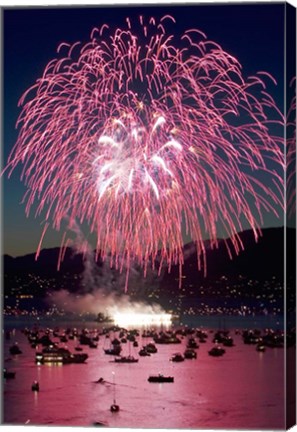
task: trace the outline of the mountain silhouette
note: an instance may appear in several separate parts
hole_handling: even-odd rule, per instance
[[[237,256],[234,250],[231,240],[218,240],[218,249],[211,249],[209,241],[205,241],[206,253],[207,273],[205,278],[203,271],[197,272],[197,257],[196,248],[193,243],[189,243],[184,246],[184,251],[185,259],[182,273],[194,278],[201,277],[208,279],[212,279],[223,275],[233,278],[242,275],[247,277],[261,279],[270,278],[274,276],[279,279],[283,279],[284,265],[284,228],[269,228],[263,230],[261,236],[256,243],[252,230],[242,231],[240,235],[244,248]],[[84,258],[82,254],[77,253],[71,248],[66,249],[65,255],[59,271],[57,268],[60,248],[45,249],[42,250],[37,260],[35,258],[35,254],[30,254],[13,258],[8,255],[3,255],[4,273],[9,273],[20,274],[29,272],[45,276],[49,275],[54,276],[59,273],[78,274],[82,273],[84,269]],[[287,228],[287,259],[294,263],[294,254],[289,251],[294,249],[294,244],[296,236],[296,230]],[[179,273],[179,269],[177,265],[173,265],[170,274],[165,271],[164,278],[171,281],[177,278]],[[228,244],[232,253],[232,259],[230,259],[227,250],[225,242]],[[95,265],[102,266],[102,262],[100,261]]]

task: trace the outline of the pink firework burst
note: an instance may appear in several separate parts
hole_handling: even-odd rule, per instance
[[[296,213],[296,78],[294,77],[291,81],[290,86],[295,90],[288,105],[289,107],[286,120],[286,187],[286,214],[288,218],[293,220]]]
[[[22,111],[18,119],[19,137],[7,164],[11,172],[19,163],[23,164],[22,178],[28,189],[25,197],[27,215],[34,202],[38,202],[37,213],[45,212],[45,230],[50,225],[59,230],[63,219],[87,223],[97,239],[97,255],[109,260],[112,266],[129,269],[133,261],[141,264],[146,272],[148,264],[160,260],[159,267],[180,263],[180,273],[183,262],[183,231],[190,235],[197,247],[199,269],[205,260],[204,235],[209,236],[212,247],[217,245],[218,231],[222,228],[231,239],[236,253],[243,247],[238,234],[246,224],[252,228],[257,239],[264,211],[276,212],[276,207],[282,205],[282,175],[283,165],[282,138],[271,133],[272,126],[283,125],[284,119],[267,90],[264,82],[271,77],[265,71],[244,80],[239,61],[198,30],[189,28],[180,38],[166,32],[166,22],[174,23],[174,17],[166,16],[160,20],[139,18],[134,28],[127,17],[125,27],[111,31],[107,24],[93,30],[88,44],[62,44],[58,47],[58,57],[47,64],[42,77],[21,98]]]

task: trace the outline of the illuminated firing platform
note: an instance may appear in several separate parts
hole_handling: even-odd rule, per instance
[[[156,326],[170,326],[172,318],[171,314],[163,313],[159,314],[155,313],[149,313],[127,312],[118,312],[113,315],[113,319],[115,324],[121,327],[133,326],[137,327],[142,326],[149,326],[147,327]]]

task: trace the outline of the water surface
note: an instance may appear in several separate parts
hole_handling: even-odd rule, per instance
[[[284,384],[284,349],[268,349],[263,353],[256,352],[254,345],[244,345],[240,336],[231,331],[236,347],[226,347],[226,354],[220,358],[215,358],[208,355],[208,350],[213,346],[211,333],[206,344],[200,344],[196,360],[186,360],[181,363],[174,363],[169,360],[172,354],[179,351],[183,353],[186,343],[185,337],[180,345],[157,345],[158,353],[147,357],[140,357],[139,362],[135,364],[116,364],[112,362],[112,357],[105,355],[103,349],[108,347],[109,341],[104,336],[100,337],[97,349],[83,348],[90,355],[86,364],[54,365],[35,365],[35,349],[31,348],[24,334],[17,328],[10,341],[4,341],[4,366],[17,372],[15,379],[3,381],[3,422],[12,425],[22,424],[41,425],[88,426],[98,421],[112,427],[147,428],[190,428],[279,429],[284,428],[284,400],[283,396]],[[174,376],[174,383],[148,383],[147,377],[158,372]],[[24,353],[18,356],[10,356],[9,348],[16,340]],[[142,345],[148,343],[152,339],[138,337],[139,348],[130,348],[131,353],[135,356]],[[114,396],[120,407],[119,413],[111,413],[110,409]],[[33,380],[39,380],[41,390],[37,393],[30,391]],[[77,341],[70,341],[65,344],[73,352]],[[101,384],[93,382],[102,377],[111,383]],[[128,354],[129,350],[128,344],[123,345],[123,354]],[[115,387],[113,383],[113,371],[115,375]]]

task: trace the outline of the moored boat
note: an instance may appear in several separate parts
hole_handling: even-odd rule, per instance
[[[15,344],[11,346],[9,350],[12,355],[22,354],[22,352],[19,347],[17,343],[17,341]]]
[[[41,364],[52,363],[60,363],[64,364],[77,363],[83,363],[88,359],[88,354],[84,353],[72,354],[69,350],[65,348],[61,348],[53,346],[54,347],[45,348],[40,352],[36,352],[36,363]]]
[[[193,337],[192,337],[188,339],[187,346],[188,349],[195,349],[199,348],[199,346],[196,341]]]
[[[234,344],[233,338],[232,338],[229,336],[228,336],[222,341],[223,345],[224,346],[228,347],[232,347],[236,346]]]
[[[89,344],[89,347],[94,349],[97,348],[98,344],[97,346],[97,342],[96,344],[92,339]]]
[[[157,353],[158,350],[157,349],[154,343],[148,343],[148,344],[144,346],[144,348],[148,353],[153,354],[153,353]]]
[[[138,352],[139,356],[149,356],[152,355],[148,352],[147,351],[145,347],[144,347]]]
[[[116,356],[120,354],[122,349],[120,345],[116,345],[113,347],[108,349],[104,349],[105,354],[110,355],[114,355]]]
[[[176,362],[180,362],[184,361],[184,356],[180,353],[176,353],[172,355],[171,360],[171,361]]]
[[[168,335],[164,334],[159,336],[154,337],[154,342],[160,344],[179,344],[181,343],[181,339],[178,338],[174,335]]]
[[[224,353],[225,355],[225,349],[223,349],[223,348],[219,346],[216,346],[214,347],[209,351],[208,352],[209,355],[217,357],[222,356]]]
[[[114,362],[119,363],[135,363],[139,361],[140,360],[130,355],[127,356],[124,356],[118,357],[114,359]]]
[[[31,387],[32,391],[36,391],[39,392],[39,385],[38,381],[34,381]]]
[[[174,382],[174,377],[170,376],[164,376],[163,374],[159,374],[157,375],[153,375],[149,376],[148,381],[151,382],[157,383],[170,382]]]
[[[3,370],[3,375],[4,379],[11,379],[15,378],[16,372],[10,371],[8,371],[5,367]]]
[[[187,359],[195,359],[197,358],[197,354],[195,350],[193,349],[186,349],[184,353],[184,358]]]

